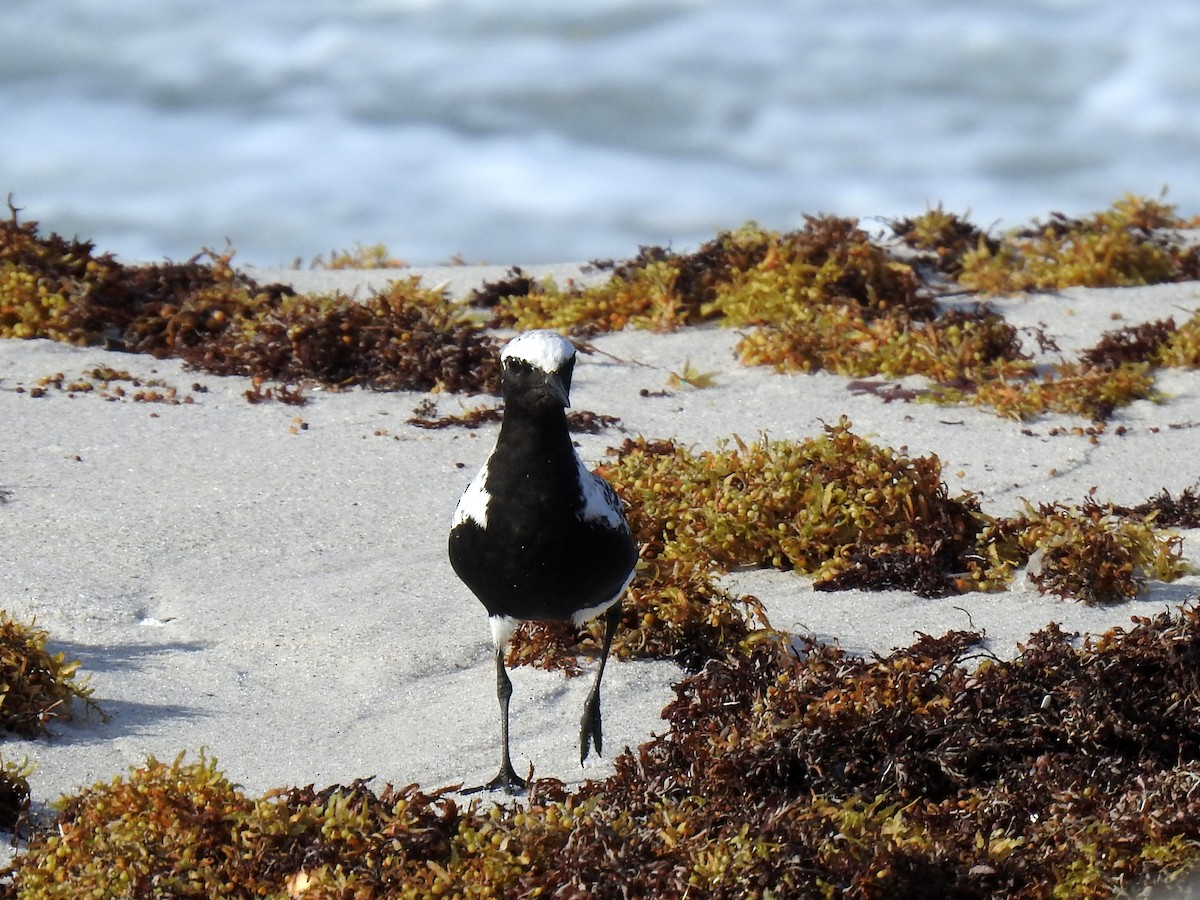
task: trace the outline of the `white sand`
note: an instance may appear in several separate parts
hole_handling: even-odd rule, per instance
[[[49,630],[54,648],[81,660],[110,723],[93,718],[53,725],[53,738],[0,743],[5,759],[30,756],[35,806],[126,771],[152,753],[161,759],[206,748],[230,777],[255,794],[273,786],[340,783],[361,776],[429,788],[490,778],[496,766],[496,706],[488,629],[482,608],[450,571],[445,552],[446,529],[458,495],[490,450],[496,429],[427,431],[404,424],[425,394],[311,391],[307,407],[246,402],[247,380],[185,371],[178,362],[37,342],[0,341],[0,484],[11,496],[0,508],[0,608]],[[1024,426],[975,409],[896,403],[849,392],[845,377],[780,375],[736,364],[733,331],[697,327],[666,336],[634,331],[595,339],[600,354],[581,356],[573,392],[574,408],[619,416],[626,432],[711,447],[724,436],[802,438],[847,414],[858,433],[913,454],[938,453],[952,492],[976,491],[987,511],[1008,515],[1028,500],[1080,502],[1094,486],[1096,499],[1136,504],[1165,487],[1175,493],[1199,481],[1200,372],[1166,372],[1159,378],[1167,403],[1140,402],[1118,412],[1099,444],[1077,436],[1048,436],[1052,426],[1088,424],[1054,416]],[[1200,577],[1154,586],[1137,601],[1103,609],[1054,600],[1027,589],[926,601],[906,593],[815,593],[803,576],[747,571],[729,582],[764,598],[773,622],[862,653],[908,644],[914,633],[972,627],[987,630],[992,651],[1007,655],[1032,631],[1054,620],[1069,630],[1098,632],[1195,597]],[[513,735],[514,765],[575,782],[611,772],[609,759],[579,769],[576,726],[589,681],[523,667],[514,672]],[[1044,324],[1066,351],[1092,344],[1103,330],[1172,314],[1182,322],[1200,302],[1195,284],[1124,290],[1079,290],[1002,302],[1003,313],[1016,324]],[[681,672],[667,662],[611,664],[604,696],[608,757],[664,728],[658,715]],[[195,399],[188,406],[115,401],[52,390],[40,400],[15,390],[59,371],[71,380],[98,364],[164,380]],[[398,273],[257,271],[259,280],[293,279],[304,288],[354,291]],[[687,364],[715,374],[716,386],[648,398]],[[577,438],[585,459],[596,460],[626,435],[613,431]],[[462,293],[481,269],[436,270],[428,279]],[[449,395],[437,397],[443,415],[490,400]],[[1200,561],[1200,535],[1188,534],[1187,555]]]

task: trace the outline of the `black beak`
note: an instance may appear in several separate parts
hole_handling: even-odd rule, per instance
[[[557,399],[563,407],[568,408],[570,407],[568,387],[558,372],[546,374],[545,381],[545,387],[548,393]]]

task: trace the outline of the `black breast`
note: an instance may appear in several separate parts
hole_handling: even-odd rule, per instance
[[[492,615],[538,620],[569,620],[579,610],[600,606],[615,597],[625,583],[637,559],[636,547],[627,526],[615,528],[601,521],[583,521],[578,461],[568,439],[548,448],[531,445],[503,434],[488,464],[487,490],[490,495],[486,527],[468,518],[453,527],[449,540],[449,556],[454,569]]]

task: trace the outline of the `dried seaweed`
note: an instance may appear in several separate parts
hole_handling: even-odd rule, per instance
[[[0,829],[14,832],[19,829],[28,814],[31,796],[28,778],[33,772],[33,768],[27,759],[19,763],[11,762],[0,755]]]
[[[669,730],[617,758],[615,774],[571,792],[555,780],[534,781],[525,804],[460,806],[448,792],[386,786],[377,793],[361,778],[348,785],[282,789],[249,799],[203,755],[197,763],[148,761],[125,776],[65,798],[54,826],[35,834],[11,867],[0,895],[215,895],[319,897],[536,896],[767,898],[780,896],[1026,898],[1107,897],[1176,879],[1200,863],[1200,612],[1188,606],[1082,642],[1052,625],[1033,635],[1011,662],[994,659],[980,649],[978,633],[954,631],[866,660],[828,646],[808,646],[799,657],[779,641],[762,641],[743,656],[716,661],[675,686],[676,698],[664,711]]]
[[[77,661],[67,661],[62,653],[51,653],[47,648],[48,634],[35,626],[22,624],[0,609],[0,727],[3,731],[30,738],[45,734],[49,723],[57,719],[72,719],[75,701],[82,702],[86,710],[101,713],[85,681],[76,677],[81,664]]]
[[[1176,330],[1176,325],[1172,317],[1164,320],[1142,323],[1113,331],[1106,332],[1095,346],[1082,352],[1080,358],[1086,364],[1110,369],[1128,363],[1152,363]]]
[[[469,429],[475,429],[487,424],[497,423],[501,421],[503,411],[502,407],[487,406],[477,406],[458,414],[445,415],[434,418],[428,415],[416,415],[406,420],[408,424],[425,429],[440,429],[452,427],[463,427]]]
[[[1071,218],[1052,212],[1047,222],[1009,232],[996,244],[982,245],[962,258],[958,282],[967,289],[989,292],[1004,292],[1057,289],[1072,286],[1104,287],[1140,285],[1200,279],[1200,248],[1177,239],[1173,231],[1184,226],[1172,205],[1127,194],[1107,209],[1085,218]]]
[[[38,235],[35,222],[19,223],[14,209],[10,220],[0,222],[0,337],[36,337],[181,358],[193,367],[218,375],[235,374],[294,384],[317,382],[331,386],[355,385],[381,390],[440,390],[496,393],[499,384],[498,343],[467,320],[443,293],[421,289],[416,279],[402,279],[362,301],[341,295],[300,295],[280,284],[262,286],[232,269],[232,254],[203,253],[186,262],[127,267],[108,255],[94,255],[92,244]]]
[[[964,217],[953,213],[947,213],[940,204],[921,215],[913,218],[903,218],[888,222],[889,227],[894,235],[910,248],[919,252],[921,261],[931,263],[937,271],[956,277],[962,270],[962,260],[966,254],[982,247],[993,253],[998,249],[998,242]]]
[[[479,288],[472,290],[465,300],[469,306],[491,310],[507,298],[520,298],[529,296],[536,289],[537,283],[516,266],[510,268],[505,277],[498,281],[486,282]]]
[[[1193,485],[1182,490],[1177,498],[1164,487],[1159,494],[1142,503],[1130,507],[1114,506],[1114,511],[1117,515],[1134,517],[1148,521],[1153,521],[1155,525],[1164,528],[1176,528],[1189,529],[1200,528],[1200,485]]]
[[[620,427],[621,421],[619,417],[605,414],[599,414],[589,410],[573,410],[567,413],[568,430],[575,433],[597,434],[603,430]]]

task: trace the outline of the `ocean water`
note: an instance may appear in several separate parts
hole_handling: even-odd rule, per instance
[[[1017,225],[1056,210],[1072,214],[1103,208],[1126,191],[1166,196],[1184,215],[1200,214],[1200,5],[1188,0],[601,0],[595,2],[455,0],[166,0],[4,0],[0,20],[0,195],[10,192],[23,217],[130,259],[179,259],[232,242],[241,261],[273,266],[377,241],[411,264],[464,261],[514,264],[629,256],[643,243],[688,247],[750,219],[775,228],[796,227],[807,212],[858,216],[869,226],[940,203],[983,224]]]

